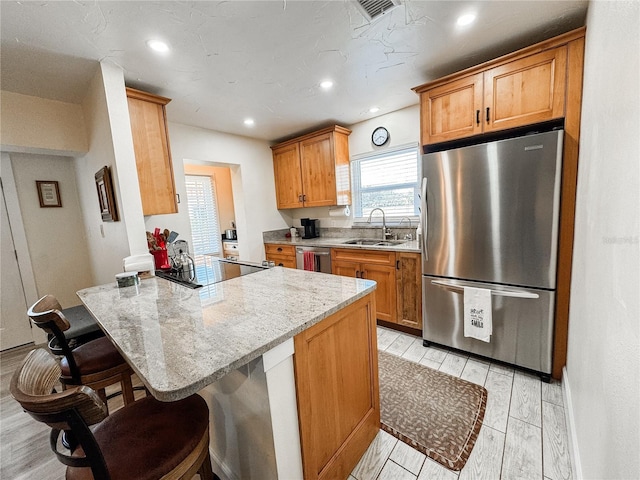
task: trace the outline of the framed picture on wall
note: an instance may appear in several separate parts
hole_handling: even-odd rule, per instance
[[[50,207],[62,207],[60,194],[59,190],[58,181],[36,181],[37,188],[40,206],[41,208]]]
[[[118,221],[118,216],[110,171],[109,167],[105,166],[95,174],[95,179],[101,214],[103,221]]]

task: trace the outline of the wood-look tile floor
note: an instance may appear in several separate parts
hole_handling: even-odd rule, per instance
[[[385,432],[380,432],[351,474],[349,480],[509,480],[513,479],[536,480],[566,480],[572,477],[561,385],[557,381],[547,385],[537,377],[503,366],[439,348],[423,346],[421,338],[378,326],[378,348],[385,351],[483,386],[488,390],[487,406],[482,428],[467,464],[460,472],[450,471]]]
[[[499,365],[433,347],[423,348],[421,338],[378,327],[378,348],[484,386],[489,394],[483,426],[468,462],[459,474],[448,470],[381,430],[347,480],[471,480],[509,480],[514,479],[563,480],[572,478],[561,386],[557,383],[545,384],[536,377]],[[10,395],[9,384],[12,374],[31,347],[23,347],[0,354],[0,479],[25,480],[63,480],[65,467],[56,460],[48,445],[49,428],[24,413]],[[109,401],[109,407],[112,412],[122,405],[121,396]]]

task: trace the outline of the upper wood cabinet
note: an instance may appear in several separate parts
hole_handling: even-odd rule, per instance
[[[531,52],[531,48],[415,88],[421,99],[421,140],[423,145],[458,139],[478,134],[522,126],[563,117],[565,113],[565,103],[567,75],[567,44],[556,46],[544,45]]]
[[[325,206],[346,205],[351,204],[348,138],[351,131],[339,126],[334,126],[272,146],[277,204],[278,209]]]
[[[165,106],[170,99],[133,89],[126,88],[139,184],[143,211],[144,215],[177,213],[177,208],[174,179],[169,145]]]

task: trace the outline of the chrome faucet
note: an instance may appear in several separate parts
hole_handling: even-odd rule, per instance
[[[402,217],[398,225],[398,227],[399,229],[402,224],[402,222],[406,219],[409,223],[409,228],[413,227],[412,226],[411,220],[410,218],[405,216],[406,217]]]
[[[386,220],[385,213],[383,209],[377,207],[372,210],[371,211],[369,217],[367,221],[368,223],[372,223],[371,222],[372,215],[374,211],[379,210],[382,214],[382,223],[383,221],[382,230],[382,241],[387,240],[387,237],[391,236],[393,234],[387,230],[386,225]]]
[[[411,230],[412,226],[411,220],[410,218],[405,216],[406,217],[402,217],[398,225],[398,227],[399,229],[402,224],[402,222],[406,219],[409,223],[409,227]],[[405,240],[411,240],[414,238],[413,237],[411,233],[407,233],[404,237]]]

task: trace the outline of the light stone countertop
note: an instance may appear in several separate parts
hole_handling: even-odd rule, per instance
[[[78,296],[154,396],[161,401],[175,401],[193,394],[233,370],[246,364],[276,346],[348,305],[374,291],[376,285],[373,281],[279,267],[275,267],[201,288],[191,289],[157,277],[142,280],[140,286],[117,288],[115,283],[88,288],[77,292]]]
[[[321,237],[310,239],[302,239],[300,236],[293,240],[289,238],[284,237],[280,239],[268,238],[270,239],[264,239],[263,243],[268,244],[281,244],[299,246],[315,246],[320,247],[343,248],[365,249],[376,250],[384,250],[402,252],[409,252],[420,253],[420,247],[417,240],[409,240],[402,244],[382,246],[345,244],[344,242],[357,238],[355,237],[343,237],[339,238],[325,237]]]

